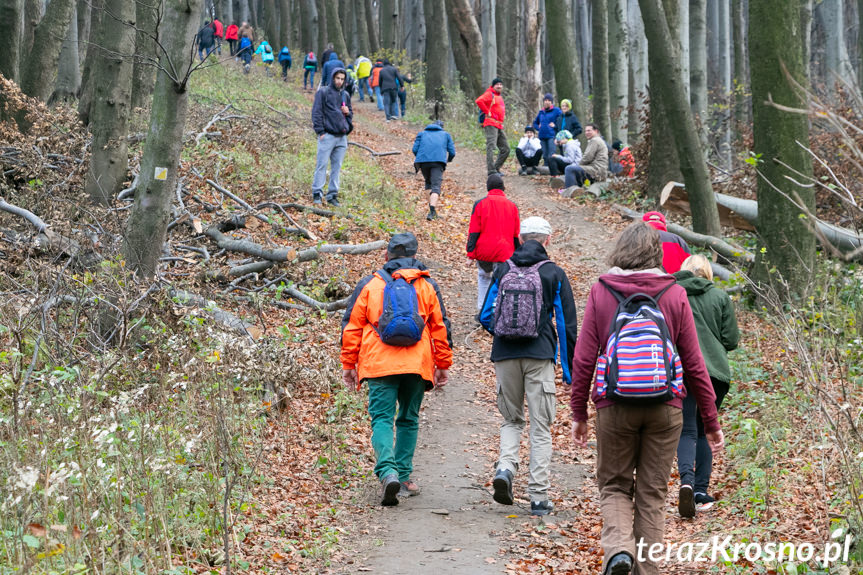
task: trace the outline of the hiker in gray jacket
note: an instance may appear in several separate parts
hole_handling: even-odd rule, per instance
[[[593,182],[603,181],[607,178],[608,162],[608,148],[595,124],[588,124],[585,128],[585,135],[588,139],[581,161],[578,165],[566,166],[564,186],[568,188],[572,186],[582,187],[587,179]]]

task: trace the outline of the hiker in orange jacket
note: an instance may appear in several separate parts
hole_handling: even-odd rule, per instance
[[[448,380],[448,370],[452,363],[452,344],[449,324],[439,288],[424,265],[414,257],[419,249],[416,237],[410,233],[398,233],[393,236],[387,247],[387,261],[381,270],[363,279],[355,288],[343,317],[341,359],[344,383],[351,389],[360,390],[363,381],[368,383],[373,446],[377,457],[374,470],[382,485],[382,506],[398,505],[398,496],[418,495],[420,489],[411,478],[413,457],[417,440],[419,411],[425,391],[444,386]],[[400,311],[412,312],[421,329],[414,332],[415,338],[408,341],[384,343],[395,320],[385,326],[382,315],[386,308],[389,317],[401,317]],[[406,288],[416,292],[409,299],[399,295]],[[407,299],[415,301],[413,310],[408,309]],[[388,296],[388,304],[384,304],[385,289]],[[396,431],[394,439],[393,424],[394,418]]]
[[[484,117],[482,124],[486,140],[487,168],[487,176],[497,173],[501,175],[500,169],[509,155],[509,147],[504,130],[505,106],[502,94],[503,83],[499,78],[495,78],[488,89],[479,97],[475,101]],[[497,159],[494,158],[495,147],[497,147],[498,153]]]

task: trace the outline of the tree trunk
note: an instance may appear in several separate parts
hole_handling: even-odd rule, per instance
[[[541,102],[541,87],[542,77],[541,73],[540,34],[543,16],[539,9],[539,0],[526,0],[526,8],[526,58],[527,78],[524,97],[527,119],[528,121],[533,114],[533,110],[539,109]]]
[[[717,236],[721,233],[718,215],[708,169],[701,152],[699,139],[681,78],[678,50],[662,5],[651,0],[639,0],[647,34],[651,62],[656,62],[655,75],[651,73],[651,88],[652,98],[657,98],[665,111],[677,151],[692,207],[693,228],[696,232]]]
[[[34,44],[35,38],[35,32],[43,18],[47,5],[45,0],[25,0],[23,29],[21,43],[21,54],[30,54]]]
[[[609,0],[609,46],[614,47],[608,52],[610,100],[611,139],[627,140],[626,124],[628,123],[628,82],[629,78],[627,12],[627,0]]]
[[[298,51],[298,54],[308,51],[303,43],[302,36],[302,28],[303,24],[301,4],[301,0],[289,0],[291,5],[291,42],[290,46]]]
[[[78,115],[84,125],[88,125],[90,120],[90,111],[92,100],[94,84],[91,78],[97,59],[101,57],[101,33],[103,14],[103,0],[89,0],[92,6],[90,31],[87,42],[87,51],[82,72],[82,79],[78,105]]]
[[[496,25],[495,0],[480,0],[480,17],[482,44],[482,81],[484,85],[489,85],[492,79],[496,78],[498,74],[497,29]]]
[[[281,47],[287,46],[295,49],[296,45],[292,38],[291,11],[290,0],[279,0],[280,4],[280,41]]]
[[[318,38],[319,42],[318,49],[320,55],[322,55],[329,41],[327,27],[327,19],[326,0],[318,0],[316,1],[318,16]],[[319,64],[322,68],[324,62],[319,60]]]
[[[427,69],[425,81],[425,97],[427,101],[435,103],[435,110],[439,109],[437,103],[443,101],[444,87],[447,83],[449,59],[445,57],[449,51],[449,40],[447,32],[447,17],[443,3],[438,0],[424,0],[425,4],[424,9],[425,25],[427,30],[438,31],[429,35],[427,39],[425,60],[427,64]]]
[[[812,85],[811,76],[812,50],[812,29],[814,6],[814,0],[800,0],[800,27],[802,39],[801,48],[807,81],[808,85]],[[750,11],[750,22],[751,20],[751,9]]]
[[[746,45],[747,41],[743,5],[743,0],[733,0],[732,13],[734,56],[734,77],[733,81],[734,101],[734,124],[735,139],[738,145],[742,144],[742,127],[748,123],[746,100],[747,87],[746,76],[746,62],[747,54]]]
[[[707,0],[690,0],[689,14],[690,18],[690,74],[689,78],[690,90],[690,104],[701,138],[703,148],[707,151],[708,117],[708,88],[707,84],[708,74],[707,51]]]
[[[856,74],[850,61],[845,41],[845,29],[844,6],[843,0],[823,0],[816,6],[816,14],[823,25],[825,46],[825,60],[827,72],[826,83],[829,92],[835,94],[837,83],[841,86],[844,82],[851,86],[857,86]]]
[[[461,86],[465,94],[474,98],[479,96],[483,92],[482,75],[482,60],[480,51],[482,42],[480,31],[469,0],[446,0],[446,7],[448,15],[451,42],[461,80]]]
[[[157,46],[154,39],[158,32],[157,28],[158,8],[154,0],[140,0],[135,2],[136,6],[136,23],[135,52],[136,56],[133,67],[132,86],[132,108],[143,107],[149,102],[153,92],[155,81],[157,54]]]
[[[59,57],[57,78],[55,83],[54,90],[49,102],[65,101],[67,102],[76,96],[80,87],[81,80],[78,45],[78,29],[77,6],[75,6]]]
[[[567,0],[546,0],[547,24],[548,37],[554,72],[557,93],[560,99],[567,98],[571,99],[573,103],[573,111],[581,121],[586,121],[585,104],[581,82],[581,72],[576,65],[579,61],[576,47],[574,22],[571,3]]]
[[[379,4],[380,16],[379,20],[380,24],[380,37],[381,47],[386,50],[394,50],[396,47],[396,37],[398,10],[397,5],[397,0],[379,0]]]
[[[304,51],[318,51],[320,46],[319,29],[319,17],[315,0],[301,0],[301,7],[303,23],[302,31],[303,35],[302,42]]]
[[[125,257],[131,268],[148,279],[154,276],[170,219],[170,206],[174,197],[188,103],[188,78],[184,73],[193,65],[192,44],[201,8],[201,0],[165,0],[164,24],[165,52],[160,55],[162,68],[178,70],[180,75],[172,77],[164,70],[158,71],[149,126],[134,205],[128,220],[124,249]],[[156,179],[157,175],[164,175],[164,179]]]
[[[255,0],[248,0],[249,18],[249,22],[252,27],[256,30],[258,30],[260,26],[260,13],[259,6]],[[260,41],[260,38],[257,40]]]
[[[355,10],[355,23],[358,51],[358,55],[362,55],[367,57],[371,56],[366,15],[365,11],[366,7],[364,1],[357,1],[354,6]]]
[[[367,31],[369,39],[369,43],[370,57],[380,51],[381,46],[379,40],[379,36],[376,27],[376,21],[373,0],[357,0],[365,2],[365,11],[367,26]]]
[[[21,88],[24,93],[35,98],[46,101],[53,91],[55,78],[60,51],[75,8],[75,0],[52,0],[47,9],[45,15],[35,31],[33,45],[27,57],[27,64],[21,72]]]
[[[858,18],[857,27],[857,43],[858,65],[857,76],[859,85],[858,88],[863,93],[863,0],[857,0],[857,14]]]
[[[607,0],[591,0],[593,67],[593,121],[598,127],[601,134],[607,138],[610,133],[609,102],[608,34],[608,7]]]
[[[240,23],[244,22],[249,23],[251,19],[251,14],[249,2],[251,0],[239,0],[239,5]],[[312,2],[315,0],[311,0]]]
[[[235,21],[234,19],[233,4],[233,0],[221,0],[221,6],[220,13],[217,15],[222,22],[225,28]]]
[[[92,75],[94,85],[93,100],[91,110],[91,130],[93,137],[91,147],[90,166],[86,181],[85,188],[93,203],[109,205],[122,188],[125,180],[128,166],[127,140],[129,111],[131,102],[132,72],[133,65],[130,56],[134,51],[135,29],[127,23],[134,21],[136,4],[123,0],[106,0],[105,5],[106,16],[102,20],[103,30],[100,36],[102,52],[96,62]]]
[[[275,51],[281,48],[276,46],[279,40],[277,29],[278,29],[278,19],[275,4],[275,0],[264,0],[263,5],[263,13],[261,16],[262,25],[265,37]]]
[[[690,9],[690,0],[679,0],[677,4],[677,13],[678,31],[676,35],[678,39],[682,79],[687,98],[690,98],[690,61],[691,57],[690,52],[690,17],[689,13]]]
[[[86,57],[90,35],[92,17],[91,0],[78,0],[77,13],[78,43],[78,60],[80,65],[83,66]]]
[[[759,170],[762,177],[758,178],[758,230],[762,243],[757,258],[756,277],[768,281],[777,276],[768,271],[775,266],[783,280],[788,282],[791,294],[802,295],[811,276],[815,260],[815,239],[802,218],[802,211],[784,196],[797,197],[812,214],[815,210],[814,188],[794,185],[788,178],[801,179],[775,161],[780,160],[807,176],[812,174],[811,157],[801,146],[809,146],[809,121],[806,115],[785,112],[765,103],[770,98],[779,105],[807,109],[806,97],[791,86],[782,68],[783,62],[791,78],[806,87],[805,68],[802,56],[799,4],[783,0],[750,0],[750,22],[759,22],[758,32],[750,37],[750,57],[753,112],[753,151],[762,156]]]
[[[333,45],[336,52],[342,59],[347,66],[349,64],[348,59],[349,54],[342,30],[340,20],[340,16],[337,5],[337,0],[326,0],[327,6],[327,21],[328,39]]]
[[[584,89],[584,96],[587,97],[592,94],[592,44],[590,18],[588,0],[577,0],[577,35],[580,48],[580,56],[582,79],[582,85]]]
[[[717,0],[711,0],[707,2],[706,18],[707,56],[707,81],[709,97],[713,97],[711,101],[714,101],[720,89],[719,76],[719,35],[718,31],[719,19],[719,6]]]
[[[648,51],[643,22],[637,0],[628,0],[628,16],[630,68],[629,100],[631,104],[629,108],[629,143],[638,142],[643,127],[642,116],[646,106],[646,99],[648,92]]]

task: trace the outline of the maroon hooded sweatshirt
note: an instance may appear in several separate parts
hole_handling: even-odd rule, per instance
[[[603,274],[600,278],[625,297],[638,292],[653,296],[667,286],[673,284],[660,299],[659,305],[668,326],[671,339],[682,361],[686,391],[694,394],[707,432],[714,432],[720,430],[715,403],[716,397],[701,353],[692,313],[685,289],[676,284],[673,276],[643,271],[629,273],[623,272]],[[583,422],[588,420],[587,403],[589,395],[598,409],[614,405],[613,399],[598,399],[594,378],[595,367],[599,355],[604,352],[610,329],[617,307],[617,301],[605,286],[597,282],[591,288],[574,354],[572,369],[571,407],[574,420]],[[676,398],[666,403],[682,410],[682,399]]]

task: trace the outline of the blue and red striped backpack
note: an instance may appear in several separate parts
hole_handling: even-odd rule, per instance
[[[646,405],[665,402],[683,395],[683,372],[680,358],[671,340],[667,324],[657,302],[672,284],[654,296],[638,293],[625,297],[600,279],[603,286],[611,292],[617,300],[618,304],[604,352],[598,359],[596,381],[598,396],[622,403]]]

